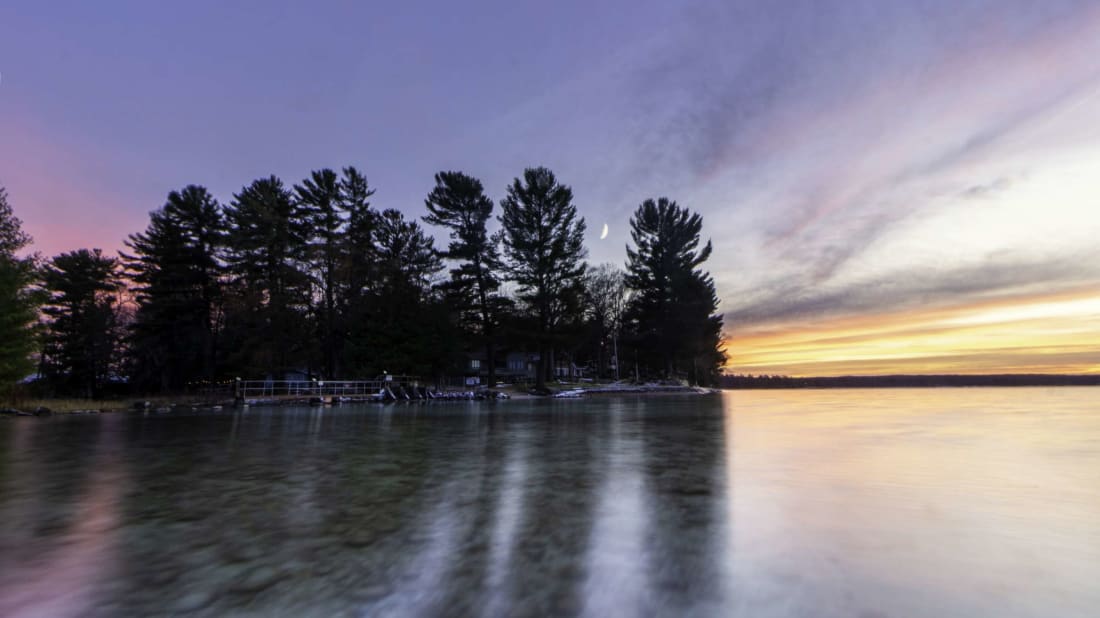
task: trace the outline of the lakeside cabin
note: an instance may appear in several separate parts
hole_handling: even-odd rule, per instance
[[[535,381],[539,358],[537,353],[522,351],[509,351],[496,357],[496,380],[505,383],[530,382]],[[575,381],[590,377],[591,373],[590,368],[576,365],[568,355],[562,353],[555,357],[553,374],[556,379],[564,381]],[[489,372],[487,356],[484,350],[467,352],[466,383],[471,385],[470,378],[476,379],[472,385],[485,384]]]

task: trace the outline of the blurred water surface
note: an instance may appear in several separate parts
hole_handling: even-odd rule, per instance
[[[585,615],[590,616],[1096,616],[1100,595],[1100,388],[740,391],[708,396],[320,408],[259,408],[179,415],[117,414],[0,419],[0,616],[236,615],[461,616]]]

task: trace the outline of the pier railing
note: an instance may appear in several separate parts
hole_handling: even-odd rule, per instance
[[[410,376],[395,376],[391,375],[371,380],[239,380],[235,381],[234,394],[239,399],[282,398],[325,397],[367,397],[379,394],[386,387],[415,387],[419,385],[418,379]]]

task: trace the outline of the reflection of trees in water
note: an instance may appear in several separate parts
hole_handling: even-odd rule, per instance
[[[99,417],[82,417],[67,419],[10,419],[0,424],[0,430],[7,436],[0,436],[0,481],[5,489],[0,494],[0,515],[5,524],[0,530],[0,539],[9,534],[30,535],[44,542],[50,542],[57,535],[70,527],[80,514],[77,502],[88,481],[90,470],[89,462],[96,453],[99,423]]]
[[[114,415],[114,437],[124,439],[107,452],[104,439],[89,439],[87,427],[100,419],[74,419],[21,435],[3,435],[0,516],[17,525],[1,528],[3,572],[12,572],[11,556],[30,555],[38,546],[24,538],[58,504],[70,529],[89,504],[110,505],[120,517],[99,537],[110,544],[98,546],[120,568],[103,589],[106,608],[115,613],[264,611],[334,613],[356,608],[383,614],[595,614],[626,598],[641,612],[694,606],[714,593],[713,541],[717,537],[715,471],[721,464],[722,417],[684,416],[671,398],[650,409],[657,402],[628,400],[618,403],[544,401],[528,404],[253,410],[200,417]],[[134,476],[131,483],[107,485],[125,471]],[[59,539],[50,525],[42,532],[51,544]]]
[[[501,514],[509,509],[508,501],[515,499],[516,465],[525,459],[524,430],[512,419],[491,412],[474,414],[469,421],[451,429],[454,433],[437,452],[440,466],[449,472],[449,479],[433,514],[432,528],[436,531],[437,552],[426,551],[423,557],[437,556],[446,548],[446,557],[432,574],[435,590],[429,607],[421,608],[429,615],[470,615],[491,603],[493,591],[500,586],[499,560],[508,560],[512,535],[500,536],[509,526],[502,525]]]
[[[0,437],[5,447],[0,454],[0,468],[5,471],[0,483],[0,517],[5,522],[0,531],[0,615],[75,615],[106,611],[99,604],[106,586],[115,576],[116,532],[121,523],[120,496],[127,486],[126,469],[119,456],[118,417],[46,420],[9,423],[9,436]]]
[[[726,499],[723,484],[724,444],[722,401],[717,396],[688,399],[671,398],[651,401],[649,414],[642,417],[642,442],[645,461],[644,468],[650,506],[650,546],[647,555],[648,580],[658,598],[657,603],[683,610],[692,606],[708,614],[707,606],[717,611],[723,601],[722,554],[725,522],[721,517],[723,510],[715,507],[715,501]]]
[[[382,441],[392,448],[383,458],[422,478],[408,518],[386,538],[393,542],[371,544],[370,551],[386,554],[395,562],[383,576],[362,574],[383,592],[367,604],[377,612],[400,611],[430,615],[492,613],[556,615],[597,614],[614,600],[621,604],[630,599],[641,612],[705,607],[722,600],[718,585],[722,510],[713,503],[724,494],[719,468],[724,465],[720,402],[712,401],[719,409],[694,412],[671,398],[656,404],[657,416],[650,416],[650,402],[622,404],[623,413],[611,414],[601,406],[594,411],[573,403],[544,402],[518,416],[502,412],[397,420],[390,430],[403,436]],[[405,461],[423,463],[419,471],[404,466]]]
[[[522,513],[513,550],[509,591],[511,606],[521,614],[550,615],[575,615],[583,607],[584,557],[595,512],[601,469],[598,463],[605,456],[601,446],[606,443],[607,417],[585,413],[569,403],[552,403],[546,407],[548,418],[539,418],[536,426],[532,427]]]
[[[334,409],[255,409],[189,424],[186,432],[168,427],[165,419],[156,419],[141,431],[141,444],[152,453],[162,453],[142,468],[137,482],[144,490],[132,496],[129,507],[132,516],[126,562],[130,567],[127,601],[134,612],[168,607],[230,610],[243,607],[338,607],[380,596],[408,558],[397,546],[408,540],[403,531],[431,503],[431,434],[413,417],[378,409],[366,412]]]
[[[646,561],[651,505],[643,481],[641,437],[641,426],[638,407],[624,402],[612,402],[606,411],[608,425],[607,438],[600,447],[602,460],[591,464],[602,474],[596,493],[598,503],[584,558],[586,574],[583,612],[585,616],[646,615],[652,603],[652,596],[646,573]]]
[[[400,550],[407,558],[406,574],[388,595],[371,608],[375,611],[422,615],[544,615],[575,614],[583,601],[584,564],[581,560],[590,531],[599,466],[592,463],[602,455],[597,442],[607,420],[593,416],[572,414],[552,404],[531,413],[510,414],[505,406],[484,414],[484,407],[465,420],[429,418],[431,436],[425,508],[410,524],[409,539]]]

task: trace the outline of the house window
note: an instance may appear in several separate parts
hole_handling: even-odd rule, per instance
[[[473,369],[480,369],[481,365],[481,361],[477,359],[471,359],[470,362],[470,368]]]

